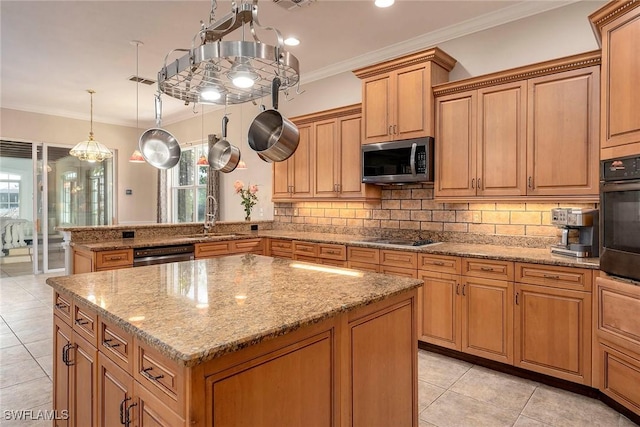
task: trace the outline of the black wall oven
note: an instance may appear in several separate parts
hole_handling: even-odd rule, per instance
[[[601,161],[600,208],[601,228],[603,249],[600,259],[600,269],[609,274],[628,278],[640,281],[640,155],[616,159]]]

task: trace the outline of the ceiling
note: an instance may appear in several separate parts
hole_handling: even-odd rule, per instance
[[[139,48],[139,76],[155,80],[167,54],[175,48],[189,48],[202,19],[208,23],[211,1],[17,1],[1,0],[0,5],[1,65],[1,106],[7,108],[88,120],[90,100],[86,90],[94,89],[94,121],[136,127],[136,90],[139,90],[139,119],[141,127],[154,124],[154,85],[147,86],[127,80],[136,73],[136,47],[129,42],[138,39],[145,44]],[[384,9],[375,8],[372,0],[312,0],[306,5],[289,10],[282,5],[291,1],[260,0],[258,4],[260,24],[278,28],[284,36],[295,35],[302,41],[299,46],[288,48],[300,61],[302,89],[306,83],[431,46],[450,39],[568,4],[577,0],[461,1],[397,0],[394,6]],[[192,116],[192,107],[163,95],[163,122],[167,124]],[[230,1],[218,1],[215,16],[217,20],[231,11]],[[272,32],[261,32],[260,39],[265,43],[276,44]],[[224,40],[239,40],[241,36],[232,34]]]

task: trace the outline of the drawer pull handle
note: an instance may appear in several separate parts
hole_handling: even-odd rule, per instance
[[[156,376],[151,375],[149,372],[153,370],[153,367],[148,367],[150,368],[145,368],[142,370],[142,374],[149,379],[152,380],[156,381],[162,378],[164,378],[164,376],[163,374]]]
[[[439,266],[444,266],[444,262],[440,261],[433,261],[433,264]]]
[[[111,344],[111,341],[113,341],[113,339],[106,339],[102,341],[104,346],[109,348],[113,348],[117,347],[121,345],[120,343]]]
[[[561,276],[557,275],[544,274],[543,277],[546,278],[550,279],[559,280]]]
[[[69,306],[68,304],[61,302],[62,303],[57,303],[56,302],[55,307],[61,310],[65,310],[70,307]]]
[[[122,258],[122,256],[112,256],[107,259],[111,261],[121,260]]]
[[[80,326],[88,324],[90,322],[87,320],[85,320],[81,318],[75,320],[75,324],[79,325]]]
[[[484,271],[488,271],[493,272],[493,268],[489,267],[481,267],[481,270]]]
[[[67,366],[72,366],[73,362],[69,359],[69,350],[73,348],[75,348],[75,344],[69,343],[68,343],[63,347],[62,352],[62,357],[63,363]]]

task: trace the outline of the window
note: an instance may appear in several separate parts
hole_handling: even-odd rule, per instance
[[[207,180],[208,164],[199,165],[198,163],[205,159],[207,155],[207,144],[183,150],[177,167],[172,170],[172,182],[171,186],[173,206],[172,212],[173,222],[204,222],[205,205],[207,193]]]
[[[5,173],[0,173],[0,217],[20,218],[20,214],[19,210],[20,204],[20,187],[21,177],[20,175]]]

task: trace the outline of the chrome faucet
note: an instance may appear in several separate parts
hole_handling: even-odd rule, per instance
[[[218,205],[217,201],[213,195],[208,195],[205,201],[204,231],[206,235],[213,227],[215,227],[217,211],[218,211]],[[213,213],[209,213],[209,200],[212,200],[213,204]]]

